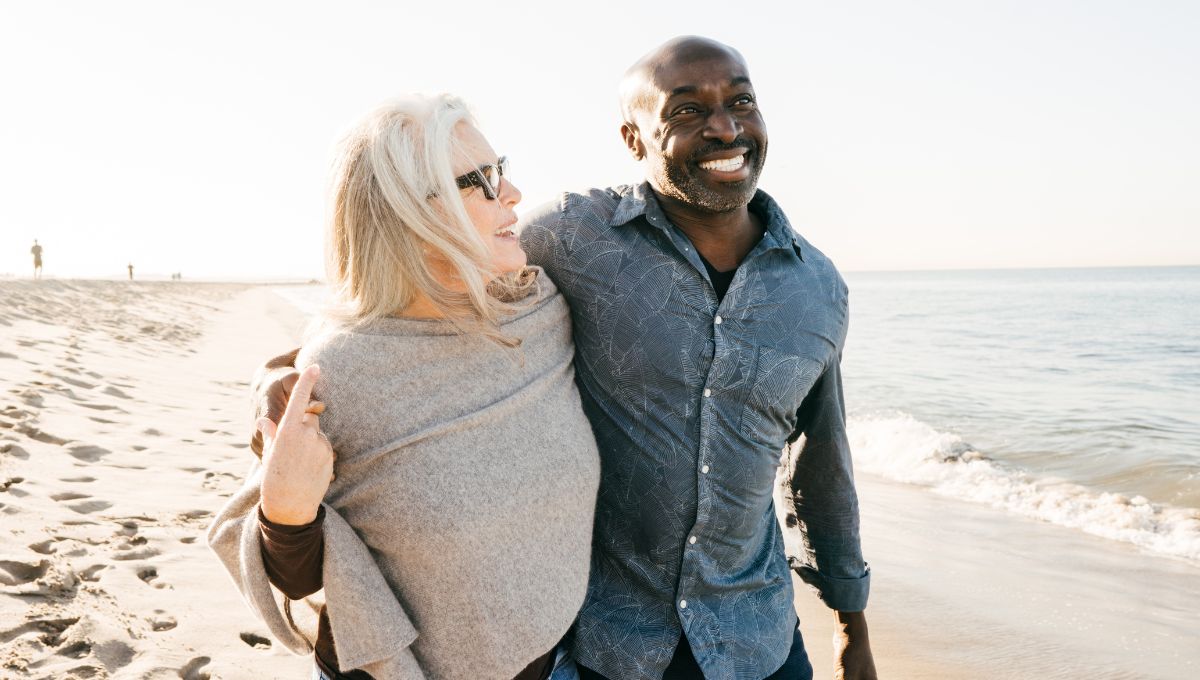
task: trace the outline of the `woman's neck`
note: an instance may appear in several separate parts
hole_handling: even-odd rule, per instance
[[[440,309],[435,306],[427,296],[423,294],[419,294],[415,300],[397,315],[406,318],[427,319],[444,319],[445,315]]]

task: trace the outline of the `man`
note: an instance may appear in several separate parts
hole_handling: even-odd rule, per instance
[[[796,624],[791,580],[771,496],[781,451],[804,434],[807,442],[789,459],[790,490],[808,559],[795,565],[801,577],[817,589],[840,623],[836,677],[875,678],[864,614],[870,577],[859,548],[857,503],[845,430],[839,364],[847,323],[846,285],[826,257],[793,232],[779,206],[756,186],[767,152],[767,134],[745,63],[737,51],[705,38],[687,37],[670,41],[634,64],[621,83],[622,135],[629,152],[646,166],[647,183],[565,196],[523,219],[522,241],[531,263],[542,266],[570,301],[573,315],[577,379],[601,451],[602,467],[589,592],[573,631],[573,647],[583,678],[809,678],[812,674]]]
[[[602,469],[588,594],[568,642],[585,680],[704,678],[797,680],[811,677],[811,669],[797,625],[790,572],[772,499],[781,454],[790,441],[806,440],[788,459],[789,517],[804,531],[805,558],[794,566],[836,612],[839,634],[835,677],[875,679],[864,614],[870,577],[859,547],[857,504],[844,423],[839,364],[847,323],[846,285],[826,257],[793,232],[777,203],[755,187],[766,157],[767,135],[743,58],[730,48],[701,37],[671,40],[632,66],[622,83],[623,139],[631,154],[647,166],[645,184],[566,195],[523,219],[521,239],[531,264],[541,265],[567,297],[572,309],[577,382],[600,448]],[[267,416],[279,421],[295,372],[264,389]],[[293,354],[274,359],[266,368],[291,365]]]
[[[42,257],[43,248],[39,244],[36,238],[31,249],[31,254],[33,255],[34,265],[34,274],[33,278],[36,280],[41,278],[42,270],[43,266]]]

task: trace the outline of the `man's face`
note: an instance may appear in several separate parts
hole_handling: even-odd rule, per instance
[[[643,97],[633,116],[638,132],[631,138],[627,134],[626,140],[637,155],[644,155],[648,168],[648,178],[658,192],[707,212],[727,212],[747,205],[753,196],[765,161],[767,146],[766,130],[744,62],[734,54],[712,51],[690,59],[668,61],[648,74]]]

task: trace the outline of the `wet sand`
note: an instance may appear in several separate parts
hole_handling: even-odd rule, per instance
[[[857,478],[862,512],[864,550],[872,568],[872,592],[867,612],[872,644],[881,678],[921,679],[978,678],[992,680],[1056,679],[1127,680],[1147,678],[1174,680],[1200,677],[1200,564],[1142,553],[1128,544],[1098,538],[1076,530],[1009,515],[999,510],[940,496],[917,487],[886,481],[860,473]],[[797,580],[797,607],[818,680],[831,678],[832,614]]]

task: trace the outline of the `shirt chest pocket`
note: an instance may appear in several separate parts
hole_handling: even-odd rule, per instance
[[[744,404],[739,426],[741,434],[751,440],[781,450],[796,426],[796,414],[805,397],[819,378],[824,368],[823,363],[811,357],[793,353],[771,347],[759,347]]]

